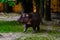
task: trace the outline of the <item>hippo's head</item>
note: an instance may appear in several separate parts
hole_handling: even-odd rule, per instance
[[[29,23],[30,17],[29,19],[29,14],[25,13],[21,14],[21,16],[18,20],[19,23],[27,23],[25,24]]]

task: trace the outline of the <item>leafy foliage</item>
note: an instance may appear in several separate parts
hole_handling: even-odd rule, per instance
[[[12,1],[10,1],[8,2],[9,6],[13,6],[16,5],[16,2]]]
[[[8,1],[6,0],[0,0],[0,2],[4,3]]]

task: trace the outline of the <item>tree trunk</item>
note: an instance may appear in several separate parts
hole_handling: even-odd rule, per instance
[[[42,0],[42,16],[44,19],[44,0]]]
[[[50,0],[46,0],[46,8],[45,19],[47,21],[51,21],[51,17],[50,6],[51,2],[50,4],[51,1]]]
[[[4,3],[4,12],[7,12],[8,7],[7,9],[7,3]]]

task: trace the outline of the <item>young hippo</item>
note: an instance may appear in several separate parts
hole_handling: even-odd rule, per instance
[[[18,21],[20,23],[21,21],[24,25],[24,32],[26,32],[29,27],[32,27],[33,28],[33,32],[39,31],[41,29],[39,27],[40,23],[40,19],[38,15],[36,14],[32,14],[34,13],[29,14],[25,13],[26,14],[22,14]]]

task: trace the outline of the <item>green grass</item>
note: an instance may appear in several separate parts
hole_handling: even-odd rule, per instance
[[[46,37],[41,36],[39,37],[27,37],[24,39],[16,39],[19,40],[55,40],[52,38],[53,39]]]
[[[11,32],[23,32],[23,24],[20,24],[16,21],[0,21],[0,32],[4,33]],[[28,30],[26,31],[31,32],[32,28],[28,28]]]
[[[40,33],[32,34],[27,34],[29,35],[26,34],[16,39],[17,40],[58,40],[56,39],[60,40],[57,38],[60,38],[60,32],[54,31],[50,31],[46,32],[46,30],[43,34],[42,30]]]
[[[22,24],[20,24],[16,21],[0,21],[0,32],[19,32],[23,31],[23,29]]]

